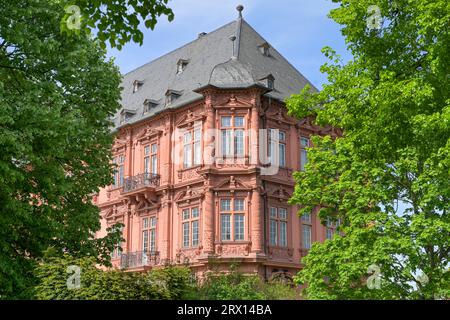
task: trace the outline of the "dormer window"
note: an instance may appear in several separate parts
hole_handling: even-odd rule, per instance
[[[167,105],[171,104],[177,99],[181,96],[181,92],[179,91],[171,90],[169,89],[166,93],[166,103]]]
[[[126,123],[134,116],[135,112],[134,110],[124,109],[123,109],[120,114],[120,123],[121,125]]]
[[[158,101],[150,99],[146,99],[144,102],[143,113],[145,114],[149,112],[159,104]]]
[[[261,53],[265,56],[270,56],[270,45],[266,42],[264,43],[259,46],[258,46]]]
[[[143,83],[143,81],[135,80],[133,83],[133,93],[135,93],[142,87]]]
[[[177,74],[181,74],[184,70],[188,64],[188,61],[186,60],[180,59],[177,64]]]
[[[271,90],[275,90],[275,77],[274,79],[273,75],[270,74],[264,78],[260,80],[267,88]]]

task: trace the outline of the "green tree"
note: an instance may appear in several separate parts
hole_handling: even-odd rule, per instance
[[[320,69],[328,75],[329,84],[324,85],[322,92],[314,93],[308,88],[287,100],[290,113],[299,117],[313,116],[318,125],[329,125],[342,129],[342,135],[336,139],[314,136],[306,171],[295,174],[297,185],[290,203],[301,205],[300,215],[320,207],[318,214],[323,221],[327,218],[341,221],[339,232],[333,239],[314,245],[303,261],[305,266],[295,280],[306,285],[307,297],[314,299],[429,299],[450,297],[450,207],[450,67],[448,63],[450,56],[450,4],[445,0],[335,0],[340,6],[330,12],[330,17],[342,26],[342,31],[353,57],[348,63],[343,63],[338,55],[329,47],[322,50],[331,60]],[[377,7],[381,15],[380,24],[376,18]]]
[[[131,41],[138,43],[142,45],[144,36],[140,28],[142,22],[146,28],[153,30],[157,23],[157,19],[163,15],[167,16],[168,20],[171,21],[175,18],[173,12],[167,5],[170,0],[127,0],[121,1],[99,0],[95,1],[83,0],[62,0],[66,4],[65,9],[66,15],[64,15],[61,21],[61,29],[69,34],[76,33],[85,32],[89,34],[93,30],[97,32],[96,36],[99,41],[103,49],[108,42],[111,47],[116,47],[120,50],[123,45]]]

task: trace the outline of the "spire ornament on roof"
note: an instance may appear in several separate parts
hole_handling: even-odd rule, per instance
[[[242,18],[242,11],[244,10],[244,6],[242,5],[238,5],[237,8],[236,8],[239,13],[239,18]]]

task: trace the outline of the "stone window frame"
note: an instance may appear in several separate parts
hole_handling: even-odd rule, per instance
[[[158,220],[156,214],[152,214],[150,215],[146,215],[141,217],[140,226],[140,244],[141,252],[144,252],[150,254],[156,254],[157,250],[157,234],[158,230],[157,226]],[[146,251],[144,239],[144,232],[148,232],[148,236],[147,240],[148,244],[148,251]],[[154,249],[152,252],[151,243],[151,234],[152,230],[154,233]],[[154,222],[154,224],[151,223],[152,219]],[[145,221],[147,221],[147,224],[145,224]]]

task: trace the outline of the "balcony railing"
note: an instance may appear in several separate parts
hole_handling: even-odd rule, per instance
[[[123,192],[130,192],[134,190],[146,187],[153,187],[155,188],[159,186],[160,180],[160,175],[151,173],[144,173],[131,177],[125,178],[124,181],[123,188]]]
[[[151,252],[139,251],[137,252],[122,253],[121,258],[120,265],[122,269],[135,268],[147,266],[154,266],[160,264],[159,252]]]

